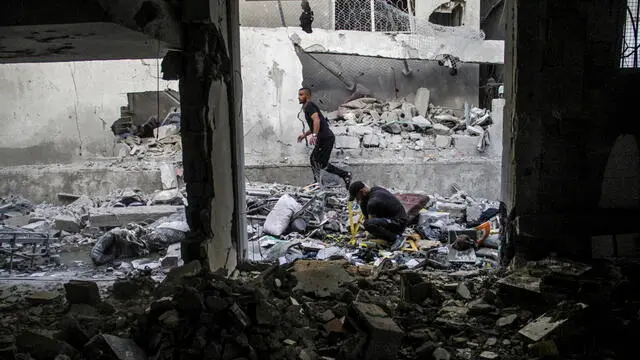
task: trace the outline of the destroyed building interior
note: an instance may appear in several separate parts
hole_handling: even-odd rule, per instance
[[[189,0],[4,0],[0,6],[0,309],[0,360],[147,359],[303,360],[408,359],[638,359],[635,341],[640,333],[640,231],[633,225],[640,217],[640,123],[634,106],[640,79],[639,0]],[[329,132],[335,136],[329,164],[317,165]],[[374,197],[389,194],[381,212],[373,213]],[[399,217],[375,215],[392,211],[391,203]],[[398,218],[400,230],[389,230]]]

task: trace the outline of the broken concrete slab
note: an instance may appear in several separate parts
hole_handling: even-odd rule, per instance
[[[356,149],[360,147],[360,138],[358,137],[352,136],[348,136],[344,135],[346,136],[336,136],[335,145],[336,149]]]
[[[165,162],[160,164],[159,169],[160,167],[160,172],[162,185],[162,189],[165,190],[173,189],[178,187],[178,182],[176,173],[175,168],[172,164]]]
[[[15,216],[9,217],[1,221],[7,226],[18,227],[22,227],[29,224],[30,220],[30,215],[18,215],[20,216]]]
[[[140,222],[150,220],[155,220],[176,213],[185,207],[182,206],[158,205],[156,206],[145,206],[121,208],[101,208],[94,210],[97,212],[91,214],[89,219],[91,226],[100,227],[118,227],[125,226],[130,223]]]
[[[367,134],[369,135],[364,135],[362,143],[364,147],[368,148],[375,147],[379,147],[380,145],[380,140],[378,135],[372,134]]]
[[[181,259],[181,246],[180,242],[175,244],[171,244],[167,249],[167,254],[160,260],[162,268],[174,267],[179,266]]]
[[[374,304],[354,302],[348,310],[348,319],[353,326],[363,331],[367,334],[367,339],[363,351],[363,359],[371,360],[394,359],[401,345],[404,334],[402,330],[385,311],[378,306]]]
[[[344,126],[334,126],[336,127],[331,127],[331,129],[335,136],[344,135],[348,135],[348,128],[350,127]]]
[[[292,274],[298,281],[294,290],[299,290],[306,293],[312,293],[319,297],[328,297],[337,292],[343,284],[353,281],[353,277],[344,269],[347,262],[343,260],[333,261],[305,260],[297,260],[292,267],[293,272]]]
[[[54,217],[54,228],[57,230],[65,231],[73,234],[81,232],[82,226],[81,221],[73,215],[68,215],[62,214]]]
[[[419,115],[423,117],[427,117],[430,100],[430,90],[427,88],[419,88],[416,93],[415,100],[414,99],[416,109]]]
[[[61,298],[61,294],[56,291],[40,291],[26,296],[26,300],[33,305],[44,305],[51,304],[57,302]]]
[[[48,233],[50,228],[50,224],[46,221],[42,220],[43,221],[39,221],[33,222],[24,226],[21,228],[29,231],[44,233]]]
[[[131,339],[127,339],[107,334],[100,334],[93,338],[86,344],[84,349],[89,358],[105,358],[121,360],[146,360],[147,357],[144,351]]]
[[[410,103],[403,103],[402,106],[402,111],[403,119],[404,121],[408,121],[419,114],[418,113],[417,107]]]
[[[575,316],[588,307],[588,305],[581,303],[575,303],[573,304],[561,304],[558,309],[551,310],[532,321],[519,330],[518,333],[529,341],[532,342],[537,342],[549,339],[547,338],[554,333],[561,332],[561,328],[567,325]]]
[[[432,130],[434,134],[439,135],[443,135],[447,136],[452,135],[452,130],[448,127],[442,124],[437,123],[433,125]]]
[[[32,331],[25,331],[16,337],[16,345],[19,351],[22,352],[28,353],[36,360],[48,360],[56,358],[59,355],[66,355],[73,359],[79,355],[79,352],[69,344],[65,342],[57,340],[45,334]]]
[[[372,134],[374,133],[373,127],[369,126],[364,126],[360,125],[358,126],[351,126],[347,127],[348,131],[348,134],[351,136],[361,137],[365,135]]]
[[[435,143],[436,147],[444,149],[444,148],[448,148],[451,147],[452,141],[452,140],[451,136],[445,135],[436,135]]]
[[[151,203],[154,205],[177,205],[183,203],[182,196],[178,189],[172,189],[168,190],[165,190],[155,193],[152,199]]]
[[[419,129],[424,131],[425,130],[432,127],[433,125],[430,121],[420,114],[419,116],[413,117],[412,120],[413,125]]]
[[[100,303],[101,299],[98,287],[96,283],[92,281],[76,280],[72,280],[64,284],[67,301],[72,304],[86,304],[94,306]]]
[[[382,129],[387,132],[393,134],[400,134],[402,131],[402,126],[399,124],[395,122],[391,122],[384,125],[383,125]]]

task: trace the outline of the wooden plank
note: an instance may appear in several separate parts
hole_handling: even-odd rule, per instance
[[[130,223],[144,222],[150,220],[155,220],[182,210],[184,206],[159,205],[155,206],[124,207],[120,208],[99,208],[90,214],[89,221],[91,226],[100,227],[115,227],[124,226]]]

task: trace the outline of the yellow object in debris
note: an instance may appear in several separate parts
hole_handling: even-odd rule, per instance
[[[360,226],[363,221],[363,216],[359,216],[358,221],[357,223],[354,223],[354,219],[353,208],[352,209],[353,204],[350,200],[347,204],[348,211],[349,225],[350,233],[351,237],[350,244],[355,246],[356,242],[356,234],[358,233]]]
[[[410,238],[405,242],[409,243],[410,247],[411,248],[404,248],[401,250],[405,251],[408,251],[415,252],[419,251],[419,249],[416,244],[415,240],[412,238]]]

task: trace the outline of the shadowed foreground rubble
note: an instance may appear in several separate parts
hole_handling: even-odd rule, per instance
[[[489,270],[410,270],[387,261],[376,267],[368,265],[356,267],[343,260],[299,260],[282,266],[246,265],[229,276],[207,273],[196,261],[171,270],[161,283],[155,283],[145,271],[117,281],[101,296],[94,282],[71,281],[63,287],[47,290],[3,287],[0,358],[5,359],[313,359],[516,359],[545,358],[570,359],[626,359],[632,335],[638,331],[637,264],[606,264],[591,266],[549,260],[499,275]]]

